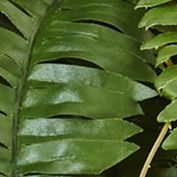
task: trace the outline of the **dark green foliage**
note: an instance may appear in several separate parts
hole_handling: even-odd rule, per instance
[[[154,84],[156,88],[160,95],[166,98],[172,102],[166,106],[159,114],[157,117],[158,122],[165,123],[171,122],[173,130],[170,133],[166,140],[162,143],[162,148],[166,150],[175,150],[177,149],[177,142],[176,144],[177,138],[176,128],[177,113],[176,92],[177,88],[176,75],[177,71],[176,66],[176,53],[177,55],[176,48],[177,50],[176,41],[177,43],[176,36],[176,9],[177,5],[175,1],[167,0],[149,0],[148,2],[144,0],[140,0],[137,5],[137,8],[142,7],[149,8],[140,22],[139,27],[145,27],[146,29],[151,28],[152,31],[155,32],[155,36],[151,39],[146,42],[142,45],[141,49],[145,50],[146,49],[151,49],[155,48],[157,51],[157,57],[155,66],[161,69],[160,74],[155,80]],[[160,168],[157,170],[152,170],[152,176],[168,177],[169,176],[176,176],[177,172],[176,173],[176,150],[173,156],[168,158],[171,159],[172,164],[166,169]],[[171,152],[166,152],[167,154]],[[172,160],[172,157],[175,158]]]
[[[0,0],[1,23],[0,32],[0,104],[0,176],[15,177],[47,177],[65,175],[97,175],[121,162],[140,148],[135,142],[142,145],[144,144],[135,140],[126,140],[134,135],[141,132],[146,126],[130,118],[139,115],[143,115],[143,110],[139,102],[157,95],[155,91],[146,85],[152,85],[157,75],[151,65],[155,62],[152,52],[143,52],[138,50],[145,38],[149,38],[150,34],[136,28],[144,11],[134,11],[134,1],[112,0],[15,0]]]

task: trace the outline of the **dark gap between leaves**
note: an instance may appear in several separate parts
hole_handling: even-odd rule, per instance
[[[0,174],[1,175],[5,177],[6,177],[8,176],[3,173],[1,171]]]
[[[173,64],[177,64],[177,55],[174,56],[173,57],[172,55],[171,60]],[[177,43],[176,42],[176,44],[177,44]]]
[[[0,142],[0,147],[7,149],[9,148],[5,145],[1,143]]]
[[[18,5],[18,4],[11,0],[7,0],[15,6],[15,7],[19,9],[24,13],[30,17],[32,17],[24,8]]]
[[[108,23],[94,20],[79,20],[74,22],[79,23],[89,23],[98,25],[106,27],[118,32],[122,33],[124,32],[120,29],[116,27],[115,26]]]
[[[62,118],[67,119],[80,119],[89,120],[93,120],[91,118],[83,116],[77,115],[57,115],[53,116],[47,118],[49,119],[64,119]]]
[[[2,115],[7,116],[7,114],[1,110],[0,109],[0,114],[4,114]]]
[[[12,87],[8,81],[6,80],[1,76],[0,77],[0,83],[7,86]]]
[[[56,59],[52,61],[50,61],[40,62],[40,64],[50,63],[57,64],[63,64],[74,65],[86,67],[94,68],[102,70],[104,69],[100,67],[100,66],[88,61],[83,60],[85,59],[75,58],[62,58],[60,59]]]
[[[4,14],[0,12],[0,27],[2,27],[13,32],[14,32],[24,38],[23,34],[19,31],[13,23],[11,23],[11,22]]]

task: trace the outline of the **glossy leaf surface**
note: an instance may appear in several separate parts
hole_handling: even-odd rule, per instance
[[[156,80],[155,83],[155,85],[157,89],[161,94],[162,95],[170,99],[175,99],[177,95],[176,90],[176,86],[177,82],[176,78],[177,74],[176,76],[177,70],[177,66],[172,66],[170,67],[163,72],[161,74]]]
[[[102,88],[113,92],[122,93],[131,97],[135,100],[137,101],[144,100],[144,99],[156,96],[156,92],[155,92],[151,89],[141,84],[123,76],[124,75],[114,73],[112,72],[105,72],[97,69],[81,67],[77,66],[69,65],[44,64],[43,64],[40,64],[35,67],[34,67],[33,71],[28,79],[30,83],[31,84],[36,87],[39,86],[51,85],[64,84],[80,84],[87,85],[99,88]]]
[[[174,5],[169,5],[157,7],[152,9],[148,11],[142,19],[139,24],[139,27],[144,27],[148,29],[149,28],[158,25],[177,25],[176,18],[177,18],[177,14],[175,13],[173,13],[177,10],[177,6],[176,4]]]
[[[148,41],[143,45],[141,47],[142,50],[156,48],[156,49],[160,47],[171,43],[175,43],[177,40],[177,33],[175,32],[169,32],[167,33],[163,33],[156,36]]]
[[[171,133],[163,144],[163,148],[167,150],[170,150],[177,149],[177,142],[176,144],[177,140],[176,137],[177,139],[177,128],[175,128]]]
[[[139,82],[143,81],[152,83],[156,76],[155,72],[149,64],[154,60],[149,58],[146,53],[140,52],[139,48],[142,41],[142,31],[136,28],[141,14],[135,12],[132,4],[123,1],[79,0],[59,0],[1,0],[0,5],[0,11],[11,27],[0,26],[0,113],[0,176],[13,177],[20,177],[29,176],[34,177],[93,174],[99,174],[123,160],[140,148],[126,139],[142,131],[139,127],[122,119],[143,114],[142,108],[138,102],[153,97],[157,95],[155,91]]]
[[[168,61],[168,59],[173,57],[173,56],[177,55],[177,46],[175,45],[169,45],[165,47],[159,52],[157,59],[156,66],[157,66]]]
[[[150,7],[157,6],[152,8],[146,12],[139,25],[141,27],[145,27],[146,29],[151,28],[155,29],[157,34],[155,37],[144,43],[141,49],[150,49],[155,48],[158,54],[156,60],[156,67],[160,67],[163,70],[159,76],[155,79],[154,83],[157,90],[161,96],[165,97],[172,102],[164,108],[159,114],[157,118],[158,122],[173,122],[177,120],[177,100],[176,102],[177,94],[177,78],[176,80],[177,73],[176,56],[177,52],[176,40],[177,42],[176,24],[177,26],[176,19],[177,18],[176,13],[177,5],[175,1],[170,2],[169,0],[165,1],[157,1],[151,4]],[[162,146],[165,150],[171,150],[176,149],[176,127],[174,129],[164,142]],[[144,2],[145,7],[145,1],[141,1],[138,3]],[[152,3],[149,0],[148,3]]]
[[[136,6],[136,8],[140,8],[143,7],[148,8],[146,7],[151,7],[159,5],[172,1],[173,0],[139,0]]]
[[[159,122],[169,122],[176,121],[177,119],[177,115],[176,117],[177,111],[177,102],[176,100],[172,102],[162,111],[161,112],[158,116],[158,118],[157,118]]]

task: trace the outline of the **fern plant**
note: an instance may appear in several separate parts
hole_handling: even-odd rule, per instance
[[[177,120],[177,113],[176,109],[177,107],[176,94],[177,84],[176,86],[177,81],[176,76],[177,71],[176,62],[177,48],[176,44],[177,40],[176,36],[177,34],[176,27],[177,23],[176,20],[177,16],[176,13],[177,5],[175,1],[169,0],[155,0],[157,1],[151,0],[147,1],[143,0],[140,0],[135,8],[145,7],[143,8],[149,8],[148,10],[140,22],[139,27],[144,27],[147,29],[151,28],[157,34],[153,38],[142,45],[141,49],[146,50],[155,48],[157,51],[157,56],[155,66],[161,69],[161,73],[156,79],[154,83],[157,90],[160,95],[171,101],[171,103],[166,106],[159,114],[157,118],[158,122],[165,124],[158,139],[162,139],[159,142],[157,141],[154,147],[149,155],[149,158],[142,171],[141,177],[145,176],[147,172],[147,167],[150,163],[158,147],[161,143],[167,133],[168,129],[172,129],[169,136],[165,140],[162,145],[162,148],[166,150],[177,150],[177,129],[174,123],[174,128],[170,125]]]
[[[156,91],[138,82],[152,82],[156,76],[155,72],[150,66],[153,62],[150,52],[140,52],[139,47],[143,39],[143,32],[136,28],[141,14],[134,11],[132,4],[119,0],[60,0],[0,0],[0,10],[2,18],[0,32],[0,74],[1,78],[0,93],[0,176],[15,177],[27,176],[32,177],[87,174],[99,174],[127,157],[138,149],[138,145],[125,140],[143,130],[134,124],[124,120],[125,118],[144,113],[137,102],[156,96]]]

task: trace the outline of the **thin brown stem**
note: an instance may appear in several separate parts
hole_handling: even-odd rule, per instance
[[[150,153],[149,153],[147,158],[142,169],[139,177],[146,177],[147,174],[150,167],[152,161],[157,151],[166,135],[168,131],[168,129],[172,129],[171,124],[169,123],[165,123],[165,124],[162,129],[151,150]],[[166,62],[167,67],[171,66],[172,64],[173,66],[173,63],[171,59],[169,58]]]
[[[145,162],[139,177],[145,177],[150,167],[150,165],[157,151],[166,135],[168,131],[168,129],[171,129],[171,125],[170,123],[166,123],[163,127],[160,133],[153,146]]]

